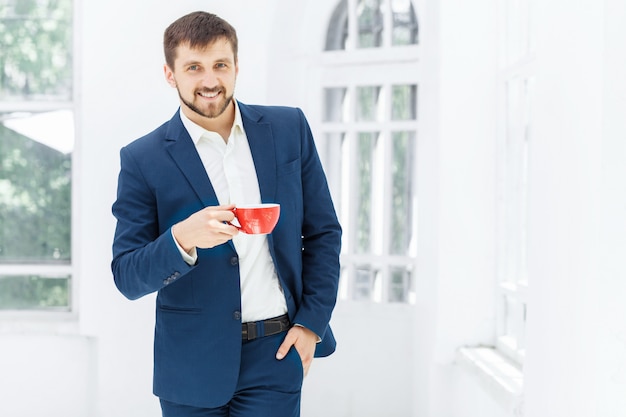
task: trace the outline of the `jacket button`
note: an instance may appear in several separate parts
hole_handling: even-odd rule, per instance
[[[241,320],[241,313],[239,311],[235,311],[233,314],[233,319],[236,320]]]
[[[235,256],[230,259],[231,266],[232,265],[234,266],[238,264],[238,257]]]

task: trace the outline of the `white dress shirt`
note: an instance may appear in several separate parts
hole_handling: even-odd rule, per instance
[[[235,119],[227,143],[218,133],[209,131],[196,124],[179,111],[181,119],[195,145],[199,155],[203,163],[220,204],[257,204],[262,202],[254,163],[244,129],[238,104],[235,100]],[[251,235],[241,232],[232,239],[239,258],[242,314],[242,322],[258,321],[282,315],[287,312],[286,302],[269,249],[267,235]],[[183,257],[188,264],[194,265],[198,257],[195,248],[188,254],[176,243]]]

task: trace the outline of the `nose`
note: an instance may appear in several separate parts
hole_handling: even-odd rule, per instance
[[[206,70],[202,81],[204,86],[211,89],[219,86],[218,76],[217,75],[214,71],[210,70],[207,71]]]

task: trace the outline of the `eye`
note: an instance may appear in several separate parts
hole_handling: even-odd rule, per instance
[[[199,66],[197,65],[190,65],[188,68],[189,71],[197,71],[199,70]]]
[[[228,67],[227,64],[223,63],[218,63],[214,66],[216,66],[216,68],[220,69],[224,69]]]

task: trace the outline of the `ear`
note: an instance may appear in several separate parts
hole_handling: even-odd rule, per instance
[[[167,82],[172,88],[176,88],[176,80],[175,80],[173,71],[171,70],[167,64],[164,64],[164,75]]]

